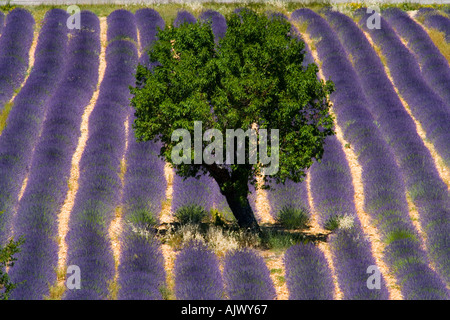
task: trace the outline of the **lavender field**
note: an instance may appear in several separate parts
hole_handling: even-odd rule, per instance
[[[15,265],[4,270],[17,286],[11,293],[12,300],[344,300],[450,300],[450,11],[427,7],[412,12],[393,7],[381,11],[380,28],[370,28],[373,17],[363,6],[352,11],[310,8],[272,10],[265,14],[281,16],[291,23],[291,36],[305,43],[303,66],[314,63],[319,67],[317,78],[333,80],[335,90],[330,97],[336,135],[326,137],[323,158],[308,169],[305,181],[298,183],[288,180],[284,185],[272,183],[269,190],[256,190],[250,185],[249,202],[266,237],[261,239],[234,228],[234,217],[216,181],[208,175],[184,180],[158,156],[162,144],[153,141],[137,142],[133,129],[135,114],[130,101],[138,63],[152,69],[158,62],[151,62],[147,53],[157,38],[158,28],[177,27],[184,23],[206,23],[210,21],[216,44],[226,35],[227,25],[224,13],[206,6],[177,10],[172,22],[160,8],[116,9],[105,16],[80,6],[81,28],[69,28],[67,22],[70,16],[65,7],[48,9],[42,17],[23,7],[0,13],[0,248],[10,239],[25,238]],[[286,208],[302,209],[307,221],[305,227],[289,229],[280,224],[280,213]],[[187,206],[204,213],[207,218],[196,224],[182,224],[178,213]],[[74,267],[80,271],[81,287],[73,286]]]

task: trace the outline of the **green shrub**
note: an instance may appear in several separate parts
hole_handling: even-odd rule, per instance
[[[8,300],[10,296],[12,290],[16,288],[18,284],[22,284],[24,282],[18,283],[12,283],[10,279],[8,274],[4,271],[6,267],[13,267],[15,262],[17,259],[13,256],[21,251],[20,247],[25,241],[24,237],[20,237],[16,242],[14,239],[10,239],[8,243],[4,247],[0,247],[0,300]]]
[[[331,231],[333,231],[339,228],[341,217],[342,219],[342,215],[338,214],[337,214],[330,216],[330,217],[326,222],[324,226],[325,229]]]
[[[289,229],[302,229],[306,228],[309,222],[309,213],[307,209],[303,207],[298,208],[291,206],[284,206],[280,211],[278,215],[278,222],[286,228]]]
[[[144,209],[135,209],[132,213],[128,219],[128,222],[132,225],[137,228],[142,228],[147,231],[149,231],[154,227],[157,225],[157,221],[155,217],[151,211]]]
[[[180,224],[198,224],[204,221],[208,216],[208,214],[206,210],[202,207],[198,205],[192,204],[191,205],[187,205],[182,207],[177,210],[175,214],[175,218],[177,219]]]
[[[324,227],[326,230],[333,231],[339,228],[342,229],[349,229],[353,228],[354,224],[354,220],[355,218],[353,215],[345,214],[344,215],[340,214],[335,214],[330,217],[326,222]]]

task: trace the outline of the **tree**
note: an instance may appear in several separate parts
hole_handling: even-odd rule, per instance
[[[269,178],[281,184],[288,178],[298,183],[304,178],[306,169],[311,166],[314,158],[318,160],[322,157],[324,139],[333,133],[333,120],[329,112],[330,104],[327,96],[335,90],[331,80],[325,82],[317,79],[318,66],[314,64],[302,66],[304,55],[304,42],[295,37],[295,31],[287,20],[278,16],[268,17],[248,10],[226,16],[227,26],[226,35],[215,44],[210,23],[183,24],[176,28],[172,26],[158,31],[157,38],[148,51],[153,67],[149,69],[139,64],[136,75],[136,86],[130,88],[133,97],[131,101],[136,117],[133,126],[138,141],[161,140],[162,146],[160,155],[176,169],[176,173],[183,177],[197,177],[201,174],[208,174],[216,180],[240,227],[260,230],[247,198],[249,191],[249,182],[259,188],[256,177],[261,176],[265,182],[270,176],[261,174],[268,165],[259,161],[255,163],[246,162],[239,164],[220,159],[222,155],[215,149],[210,153],[217,156],[215,163],[195,162],[199,152],[192,148],[188,154],[182,153],[187,161],[183,163],[175,162],[172,155],[179,152],[179,145],[171,138],[176,129],[183,129],[195,136],[194,121],[201,121],[202,129],[216,129],[225,136],[227,129],[241,129],[246,132],[253,128],[260,134],[264,128],[268,133],[268,138],[275,138],[271,130],[278,129],[279,146],[276,150],[273,145],[267,146],[267,154],[272,156],[274,152],[279,152],[279,170]],[[201,141],[202,151],[220,140],[215,136],[208,141]],[[250,158],[250,143],[244,143],[246,160]],[[234,149],[228,152],[237,158],[239,145],[235,143]],[[259,148],[256,153],[260,160],[262,155]]]
[[[9,276],[5,271],[5,267],[13,267],[14,263],[17,259],[13,257],[16,253],[20,252],[20,247],[24,242],[24,238],[20,237],[16,242],[14,239],[10,239],[8,243],[6,244],[4,248],[0,248],[0,300],[8,300],[11,292],[18,285],[11,282]]]

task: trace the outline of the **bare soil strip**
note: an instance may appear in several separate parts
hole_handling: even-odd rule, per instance
[[[275,252],[268,250],[260,250],[259,253],[263,257],[270,272],[270,276],[274,284],[277,296],[276,300],[289,300],[289,294],[286,283],[285,278],[284,253],[285,252]]]
[[[62,208],[58,216],[59,249],[58,256],[58,274],[65,276],[65,269],[67,254],[67,245],[65,241],[65,238],[68,231],[68,223],[78,189],[79,170],[79,164],[89,135],[88,131],[89,119],[98,98],[100,85],[104,77],[106,66],[105,53],[107,41],[106,36],[106,27],[107,29],[106,17],[100,17],[100,28],[101,46],[99,70],[99,80],[97,88],[92,97],[82,116],[82,120],[80,128],[81,133],[76,150],[72,157],[70,178],[68,179],[69,189]],[[58,285],[63,287],[64,285],[65,278],[59,278]]]
[[[173,191],[173,179],[175,174],[174,169],[170,167],[169,163],[166,163],[164,170],[167,183],[166,194],[166,200],[162,202],[162,207],[160,217],[160,222],[161,224],[166,223],[172,223],[174,220],[171,210],[171,206]]]
[[[268,223],[266,224],[271,224],[275,223],[275,221],[271,215],[270,213],[270,209],[269,202],[267,198],[267,191],[260,188],[257,191],[256,204],[257,212],[259,220],[258,222],[261,224]],[[258,184],[262,185],[263,181],[262,177],[257,177],[257,180]]]
[[[336,136],[341,144],[351,171],[354,189],[355,190],[354,201],[358,217],[362,226],[364,234],[370,242],[372,254],[376,261],[376,265],[385,279],[390,298],[394,300],[402,300],[403,298],[398,286],[395,278],[382,259],[385,245],[380,239],[377,229],[372,224],[369,216],[364,210],[364,190],[361,175],[362,169],[353,150],[350,148],[345,148],[345,145],[349,143],[343,138],[343,134],[341,128],[335,123]],[[319,75],[322,80],[325,80],[317,54],[316,50],[313,50],[314,46],[312,40],[307,33],[302,33],[304,40],[310,48],[314,59],[317,63],[319,67]],[[330,112],[334,114],[333,107]]]
[[[112,284],[117,284],[118,274],[118,268],[120,261],[121,246],[120,241],[120,236],[122,232],[122,222],[123,208],[121,203],[116,209],[115,214],[115,218],[111,222],[108,232],[111,243],[115,264],[115,275]],[[124,177],[126,170],[126,161],[125,157],[128,147],[129,121],[129,115],[124,122],[125,134],[125,144],[124,153],[121,160],[120,165],[120,178],[122,187],[121,190],[121,196],[123,193],[124,181]],[[117,292],[118,288],[117,285],[114,285],[111,291],[111,295],[112,299],[116,299]],[[122,198],[122,196],[119,197]]]

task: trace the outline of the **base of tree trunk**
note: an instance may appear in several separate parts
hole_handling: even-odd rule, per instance
[[[256,233],[260,233],[261,231],[252,209],[248,200],[246,196],[240,196],[234,193],[225,194],[228,204],[232,212],[235,217],[240,228]]]

